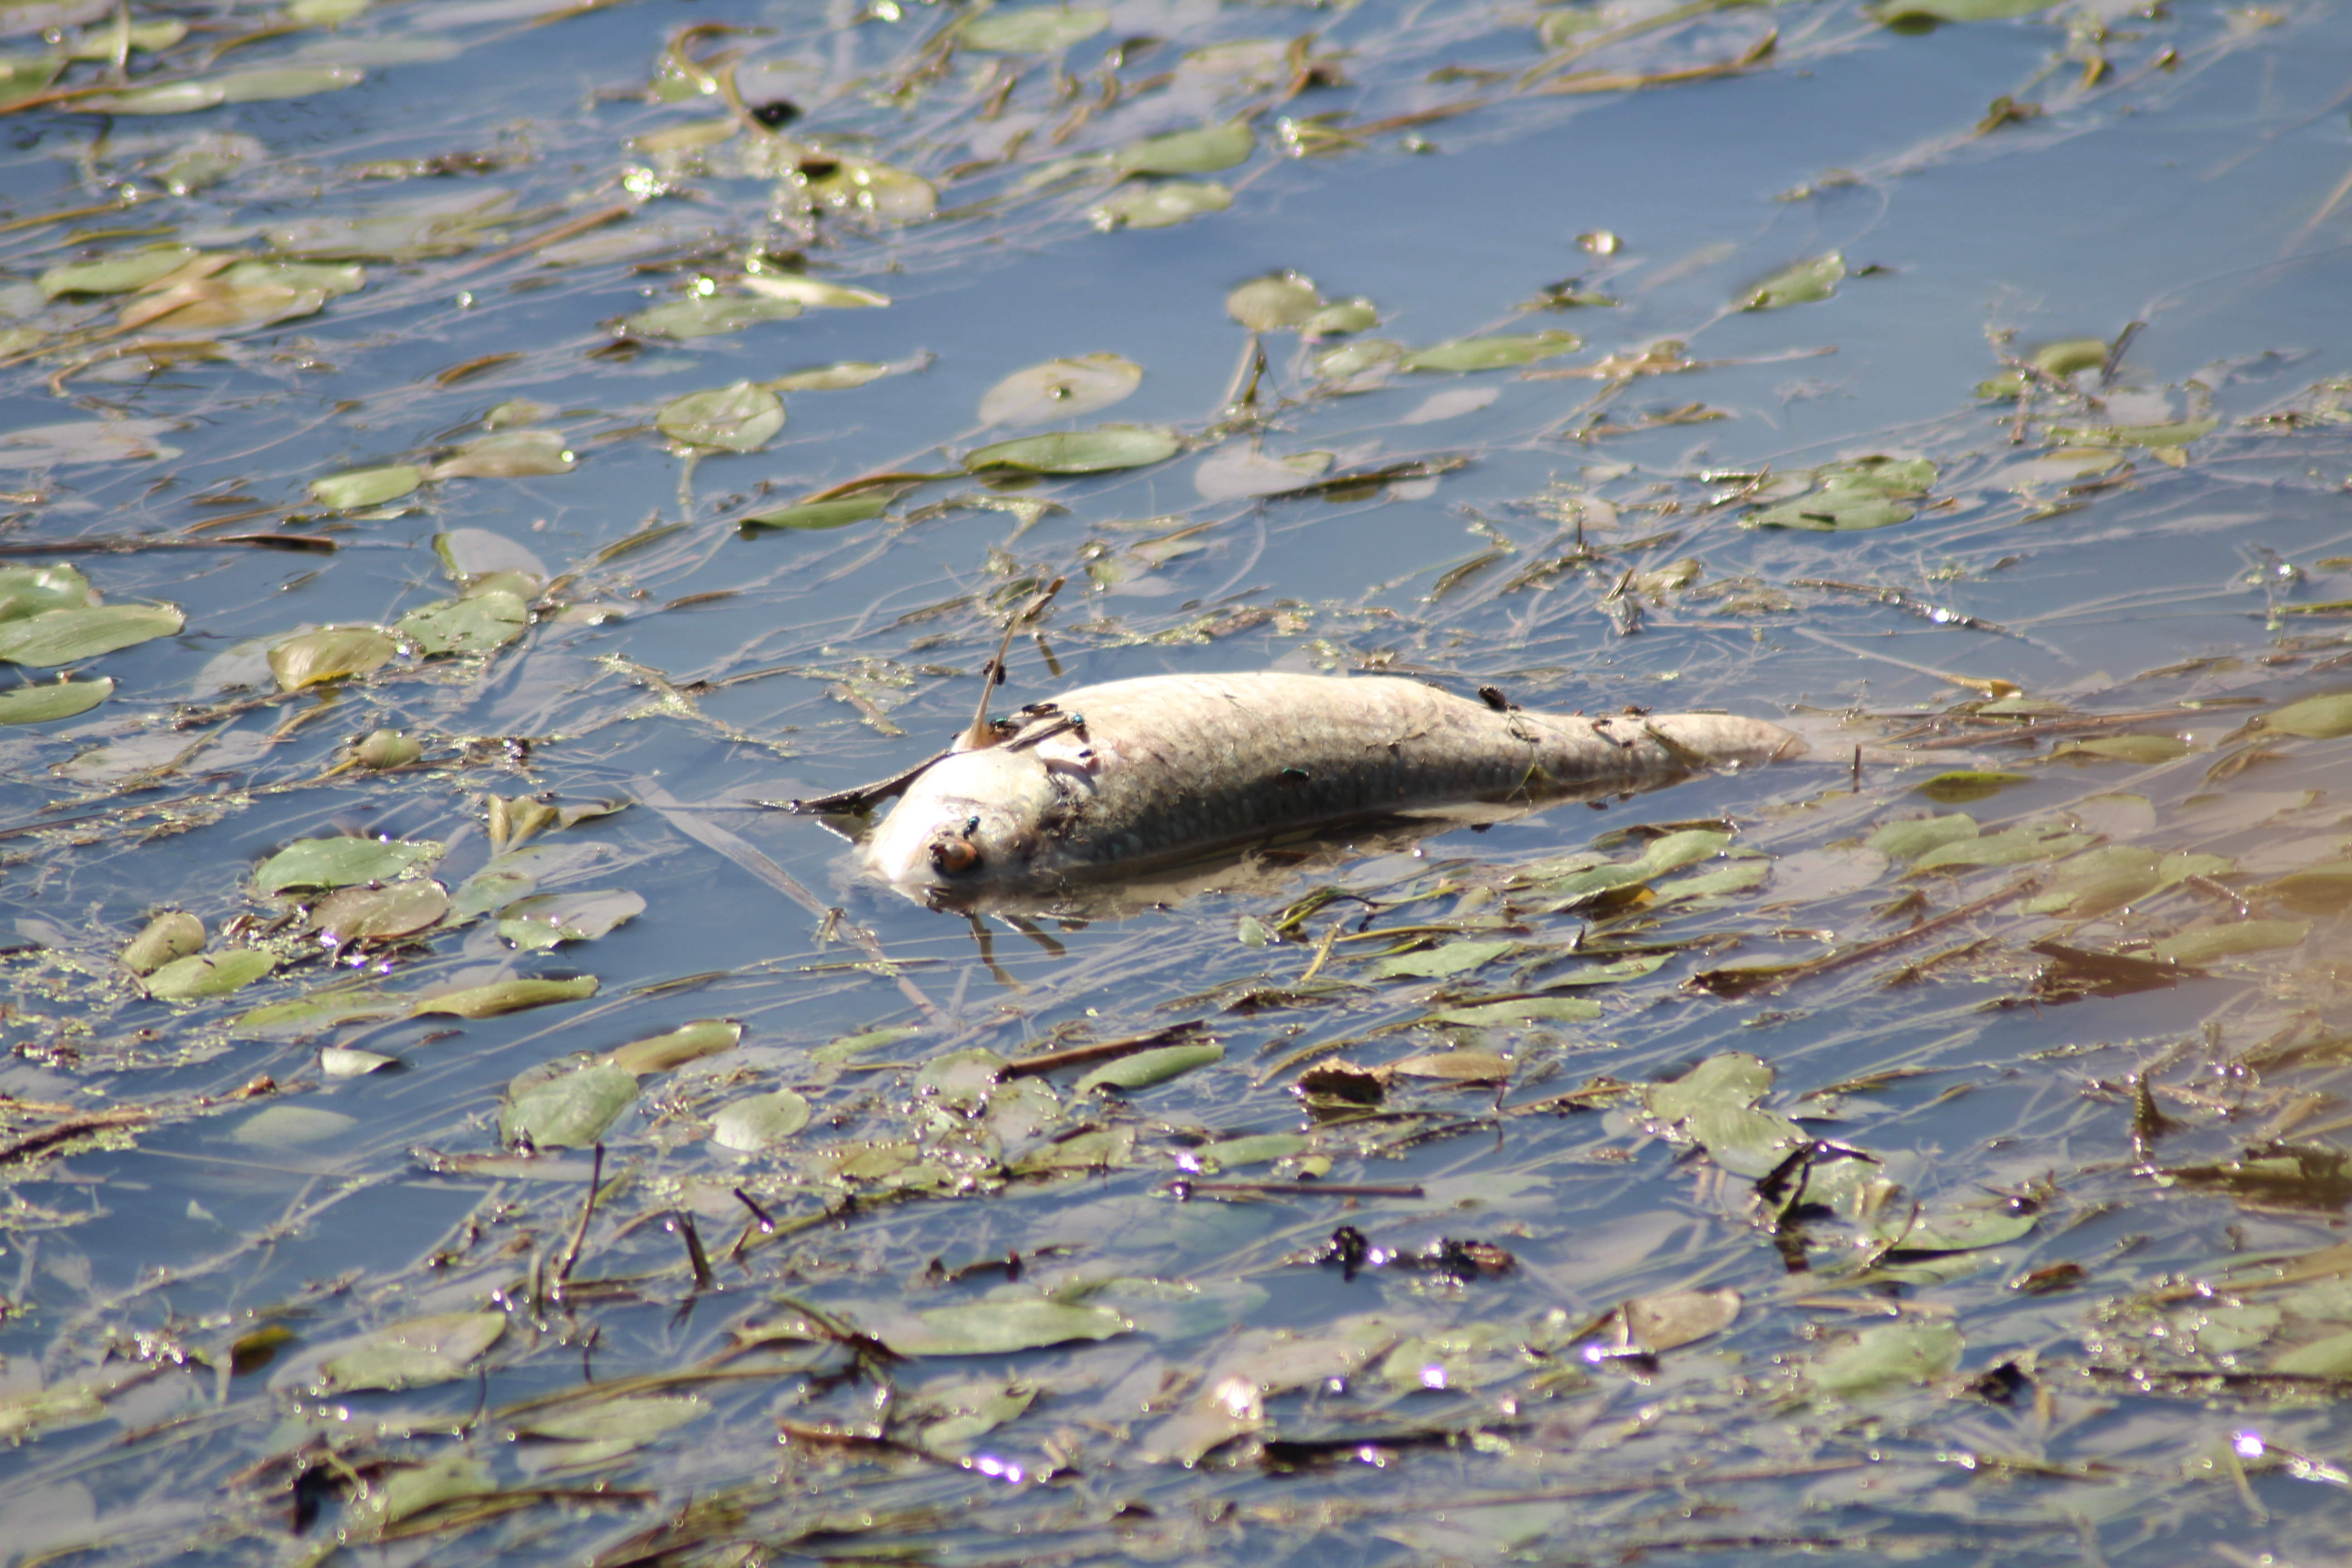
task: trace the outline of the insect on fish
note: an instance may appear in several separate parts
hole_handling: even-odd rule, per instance
[[[1651,789],[1710,771],[1747,768],[1803,753],[1800,737],[1766,721],[1720,715],[1575,718],[1521,711],[1490,692],[1482,703],[1403,678],[1244,673],[1146,677],[1087,687],[1026,708],[1008,725],[978,721],[955,748],[890,781],[796,805],[801,810],[857,809],[894,793],[901,798],[862,846],[865,868],[909,895],[936,905],[965,905],[1125,878],[1298,834],[1481,803],[1515,808]]]

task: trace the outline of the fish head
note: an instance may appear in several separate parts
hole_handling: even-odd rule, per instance
[[[991,748],[950,753],[921,773],[864,845],[863,858],[871,873],[918,897],[953,896],[1024,878],[1061,795],[1045,763],[1034,752]]]

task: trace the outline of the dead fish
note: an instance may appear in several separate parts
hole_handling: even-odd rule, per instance
[[[1124,878],[1293,835],[1477,803],[1521,806],[1652,789],[1705,772],[1747,768],[1803,753],[1803,741],[1769,722],[1723,715],[1567,717],[1521,711],[1490,690],[1475,701],[1406,678],[1244,673],[1144,677],[1087,687],[1024,709],[1010,724],[976,724],[956,747],[889,781],[794,806],[816,811],[860,808],[893,793],[901,797],[861,847],[866,871],[928,903],[954,904]]]

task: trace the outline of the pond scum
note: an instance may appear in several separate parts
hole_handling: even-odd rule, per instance
[[[0,539],[6,888],[0,1535],[14,1562],[1184,1563],[2335,1562],[2352,1472],[2347,910],[2352,904],[2352,552],[2340,521],[2352,386],[2261,350],[2168,385],[2137,368],[2135,321],[2047,344],[1995,334],[1974,400],[1865,446],[1725,470],[1627,442],[1738,418],[1736,373],[1833,347],[1840,301],[1886,270],[1832,251],[1757,266],[1710,316],[1643,337],[1640,255],[1603,231],[1479,332],[1430,343],[1383,334],[1401,306],[1289,273],[1224,279],[1232,384],[1190,421],[1101,423],[1148,374],[1118,353],[967,367],[955,349],[782,368],[772,322],[869,319],[1013,249],[1075,253],[1116,231],[1236,223],[1318,170],[1520,139],[1596,105],[1828,67],[1897,31],[2031,37],[2033,68],[1970,122],[1788,195],[1798,205],[2188,101],[2206,75],[2322,24],[2255,6],[2126,16],[2021,3],[978,6],[793,4],[680,23],[647,5],[294,0],[281,8],[22,0],[1,7],[0,116],[18,129],[0,236],[11,512]],[[1575,708],[1597,668],[1640,700],[1794,712],[1837,763],[1335,860],[1265,861],[1222,892],[1120,921],[971,928],[827,881],[817,830],[756,807],[898,767],[961,724],[998,635],[1056,576],[1075,587],[1014,646],[1024,687],[1088,654],[1407,673]],[[1477,545],[1357,597],[1253,586],[1268,547],[1441,496]],[[2051,609],[2001,584],[2103,574],[2136,543],[2225,535],[2242,563],[2227,583],[2155,563]],[[2219,603],[2175,663],[2095,678],[2102,626]],[[1549,382],[1539,424],[1432,447],[1418,427]],[[972,426],[877,415],[950,372],[971,374]],[[1780,347],[1710,360],[1705,330],[1785,310]],[[407,89],[436,124],[375,131],[339,106]],[[2310,203],[2303,240],[2334,233],[2342,187]]]

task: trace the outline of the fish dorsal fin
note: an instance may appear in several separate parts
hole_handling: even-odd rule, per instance
[[[1008,621],[996,653],[982,668],[982,688],[973,720],[956,743],[955,751],[977,751],[996,744],[1001,736],[988,716],[989,701],[994,689],[1005,679],[1004,661],[1011,643],[1019,628],[1043,611],[1064,584],[1065,579],[1058,577],[1048,584],[1037,596]]]

